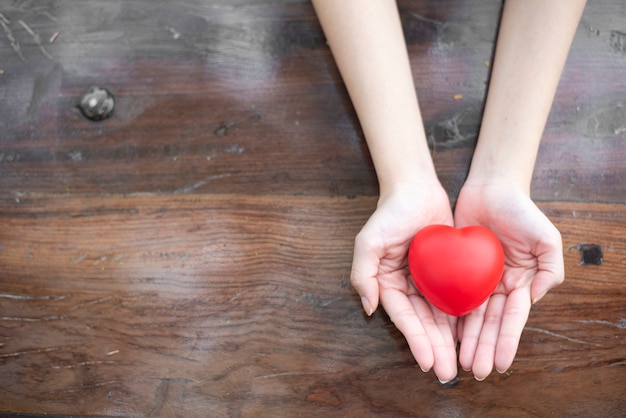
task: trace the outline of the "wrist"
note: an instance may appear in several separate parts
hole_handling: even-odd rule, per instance
[[[463,188],[469,187],[486,189],[493,188],[509,188],[522,191],[525,195],[530,195],[530,191],[531,177],[522,174],[511,172],[511,170],[499,169],[496,167],[482,167],[479,169],[471,171],[464,183]]]
[[[381,197],[401,191],[416,189],[435,189],[442,188],[441,184],[438,179],[430,155],[428,159],[418,159],[401,162],[385,167],[377,168],[377,173]]]
[[[410,180],[400,181],[388,185],[385,189],[381,185],[378,205],[389,200],[399,197],[404,200],[412,201],[413,198],[423,199],[426,196],[431,196],[433,201],[442,198],[448,199],[447,194],[440,182],[436,178],[427,180],[423,178]],[[430,203],[432,202],[422,202],[422,204]],[[434,199],[436,195],[438,199]]]
[[[474,186],[486,186],[505,185],[523,190],[526,194],[530,194],[530,188],[539,140],[524,143],[520,140],[514,141],[506,137],[503,141],[483,135],[476,148],[468,176],[465,183]]]
[[[498,195],[505,193],[508,195],[515,194],[530,197],[530,191],[525,182],[509,174],[501,175],[487,175],[483,172],[468,176],[460,192],[460,195],[468,193],[475,196],[486,196],[494,194]]]

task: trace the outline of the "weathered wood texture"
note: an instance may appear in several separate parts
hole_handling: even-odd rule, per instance
[[[496,416],[553,415],[610,416],[624,409],[624,297],[623,272],[626,265],[626,220],[620,204],[543,203],[542,207],[564,233],[567,281],[535,307],[523,337],[515,365],[507,375],[495,375],[480,384],[464,371],[456,388],[443,388],[416,367],[402,337],[382,313],[367,321],[347,280],[353,236],[375,205],[375,198],[258,197],[197,195],[176,197],[158,196],[76,198],[68,196],[20,198],[20,202],[4,201],[1,215],[3,243],[0,260],[5,278],[0,296],[2,340],[0,359],[2,371],[0,410],[92,414],[263,416],[332,414],[362,416],[449,415],[459,411]],[[585,241],[604,246],[604,264],[597,266],[580,265],[580,253],[574,248]]]
[[[27,2],[0,1],[0,413],[139,416],[621,416],[626,408],[626,307],[623,288],[626,265],[626,46],[626,6],[618,0],[590,3],[581,22],[545,135],[533,182],[533,196],[563,234],[567,281],[534,306],[511,371],[477,383],[468,372],[461,372],[456,387],[440,386],[432,373],[423,374],[415,364],[405,342],[382,311],[366,319],[348,282],[353,238],[376,205],[377,183],[365,142],[310,4],[306,1],[243,0]],[[477,133],[500,7],[499,1],[430,1],[399,1],[419,95],[439,176],[453,199],[467,171]],[[76,108],[82,93],[93,83],[111,89],[118,101],[113,117],[97,124],[86,120]],[[603,252],[601,265],[581,264],[581,251],[587,243],[599,245]]]
[[[376,195],[376,183],[362,135],[310,4],[305,1],[243,1],[238,3],[199,0],[183,2],[123,1],[47,2],[41,5],[10,3],[0,9],[5,21],[0,54],[2,164],[0,189],[8,191],[111,193],[189,191],[208,193],[306,194],[311,195]],[[617,1],[590,3],[579,29],[559,90],[536,169],[533,196],[542,200],[589,200],[614,202],[624,195],[626,112],[624,5]],[[401,5],[418,91],[439,174],[451,195],[455,196],[464,179],[476,137],[482,105],[500,7],[498,1],[402,1]],[[92,84],[110,88],[118,98],[115,117],[101,124],[88,124],[75,107],[82,93]],[[40,47],[22,24],[38,35]]]

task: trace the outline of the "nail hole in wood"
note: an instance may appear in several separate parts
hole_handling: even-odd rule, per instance
[[[576,247],[580,251],[581,257],[580,265],[598,265],[603,264],[603,251],[601,246],[596,244],[581,244]]]

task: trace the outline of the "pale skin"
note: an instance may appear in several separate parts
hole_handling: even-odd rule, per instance
[[[460,342],[458,361],[462,368],[472,371],[477,380],[483,380],[495,369],[502,373],[511,366],[532,305],[564,279],[562,244],[559,232],[530,199],[530,185],[537,151],[564,64],[586,0],[507,0],[504,6],[485,110],[469,175],[461,191],[453,215],[446,193],[438,180],[429,152],[397,8],[394,0],[312,0],[357,113],[371,153],[380,185],[380,196],[377,208],[355,239],[351,282],[361,297],[364,311],[370,316],[380,303],[405,337],[413,355],[423,371],[433,370],[440,381],[448,382],[458,374],[456,344]],[[406,257],[410,241],[417,231],[430,224],[444,224],[457,226],[480,225],[490,228],[499,238],[505,251],[505,269],[499,287],[484,304],[463,318],[456,318],[443,313],[423,299],[409,280]]]

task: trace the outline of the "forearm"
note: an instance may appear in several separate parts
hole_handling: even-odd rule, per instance
[[[529,193],[532,174],[539,145],[565,61],[586,0],[506,0],[497,41],[495,57],[481,129],[468,180],[469,184],[482,183],[490,179],[502,179],[516,183]]]
[[[418,104],[396,3],[392,0],[312,0],[331,49],[358,116],[375,165],[382,193],[393,188],[398,183],[415,181],[436,182],[436,176],[428,148]]]

